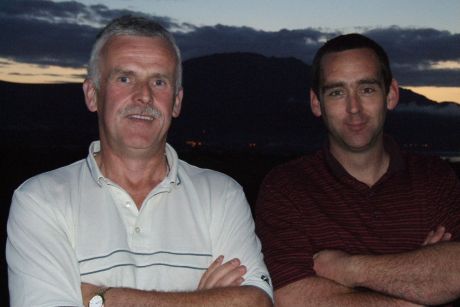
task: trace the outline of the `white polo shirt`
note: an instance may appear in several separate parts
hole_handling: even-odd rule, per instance
[[[99,151],[100,144],[97,140],[91,144],[88,157],[65,167],[33,177],[21,185],[14,193],[8,221],[8,237],[6,250],[11,306],[82,306],[80,283],[85,282],[97,285],[164,291],[194,291],[202,275],[212,261],[220,255],[224,255],[226,260],[238,257],[248,269],[243,284],[259,287],[272,297],[272,289],[261,251],[261,245],[254,231],[254,224],[249,207],[241,187],[231,178],[221,173],[192,166],[180,160],[172,147],[167,144],[166,155],[170,168],[169,174],[146,198],[140,210],[126,191],[102,175],[93,157],[93,153]]]

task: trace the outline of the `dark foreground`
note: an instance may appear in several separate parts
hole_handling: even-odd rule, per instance
[[[0,297],[0,306],[9,306],[6,263],[4,250],[6,239],[6,225],[12,193],[16,187],[31,176],[69,164],[75,161],[87,157],[87,147],[62,148],[58,146],[43,148],[32,148],[25,146],[4,147],[0,147],[2,154],[2,159],[0,159],[0,165],[3,172],[0,187],[1,221],[1,227],[0,232],[2,249],[0,279],[1,292]],[[255,203],[259,186],[263,178],[272,167],[301,155],[269,155],[258,153],[208,153],[197,151],[179,152],[180,158],[195,165],[220,171],[229,175],[235,179],[242,185],[251,206]],[[451,163],[452,166],[460,177],[460,163]]]

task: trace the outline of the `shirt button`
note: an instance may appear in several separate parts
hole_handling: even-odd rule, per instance
[[[141,230],[140,227],[136,227],[135,230],[136,233],[140,233]]]
[[[131,206],[131,203],[128,201],[125,202],[125,207],[128,208],[132,207]]]

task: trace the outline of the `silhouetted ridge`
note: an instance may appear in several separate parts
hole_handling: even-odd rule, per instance
[[[309,66],[296,59],[290,58],[286,59],[268,58],[257,54],[243,53],[236,54],[220,54],[191,60],[184,62],[184,87],[185,95],[182,114],[175,124],[173,135],[179,136],[192,132],[192,136],[213,144],[225,144],[229,146],[244,146],[248,143],[262,143],[267,146],[294,130],[305,129],[313,118],[308,111]],[[307,143],[301,136],[290,139],[295,143]]]
[[[325,132],[321,121],[312,115],[309,106],[310,66],[295,58],[277,58],[248,53],[227,53],[196,58],[184,62],[184,97],[182,114],[174,123],[168,140],[182,151],[198,147],[204,150],[255,151],[281,153],[310,151],[319,147],[325,139]],[[29,85],[0,82],[2,101],[0,105],[1,136],[5,144],[24,143],[37,146],[87,146],[89,142],[97,137],[97,126],[96,117],[86,109],[80,84]],[[452,103],[436,103],[409,90],[401,89],[400,102],[396,110],[388,114],[387,131],[395,136],[402,144],[415,150],[440,151],[460,151],[460,139],[457,134],[460,129],[460,105]]]

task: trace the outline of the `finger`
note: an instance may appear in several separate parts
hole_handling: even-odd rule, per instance
[[[215,287],[218,283],[220,279],[225,277],[228,274],[232,272],[232,271],[240,266],[240,260],[235,258],[223,264],[222,264],[211,272],[210,271],[205,281],[202,285],[202,288],[207,289]]]
[[[220,266],[221,266],[223,261],[224,257],[225,256],[221,255],[215,259],[208,268],[202,276],[199,283],[198,288],[198,289],[202,289],[206,283],[209,276]]]
[[[234,269],[238,267],[240,264],[240,260],[235,258],[227,262],[222,264],[217,268],[210,273],[206,281],[207,287],[214,287],[217,282],[223,277]]]
[[[239,286],[246,280],[242,277],[239,278],[234,281],[235,282],[230,285],[232,286]]]
[[[435,231],[430,231],[425,241],[422,245],[434,244],[442,240],[445,233],[445,227],[441,226],[438,226]]]
[[[224,257],[225,256],[221,255],[215,259],[208,268],[206,272],[207,272],[208,276],[210,274],[216,269],[222,265],[224,258]]]
[[[426,245],[430,244],[431,239],[434,234],[434,232],[432,229],[428,234],[423,243],[422,242],[422,246],[426,246]]]
[[[222,276],[214,283],[214,287],[219,287],[236,286],[241,284],[244,280],[243,275],[247,272],[247,268],[245,266],[241,265],[229,271],[224,275]]]
[[[443,237],[445,233],[445,227],[441,226],[438,226],[432,237],[430,241],[430,244],[433,244],[439,242]]]
[[[442,236],[444,237],[440,240],[443,241],[450,241],[452,237],[452,234],[447,232]]]

